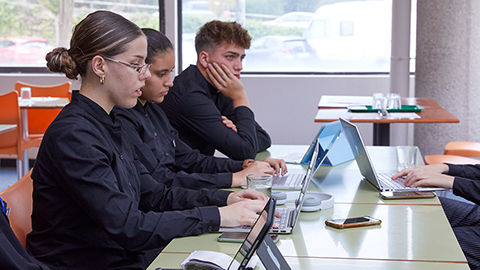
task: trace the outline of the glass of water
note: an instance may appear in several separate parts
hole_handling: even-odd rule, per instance
[[[387,100],[387,104],[386,108],[389,109],[401,109],[401,98],[399,94],[393,93],[389,93],[386,98]]]
[[[22,87],[21,90],[21,99],[24,100],[29,100],[31,97],[31,88],[29,87]]]
[[[383,93],[374,93],[373,96],[372,105],[372,109],[381,109],[385,106],[384,103],[385,97]]]
[[[249,174],[246,176],[247,180],[247,184],[248,188],[257,190],[258,191],[270,197],[271,197],[272,184],[273,176],[268,174]]]
[[[397,158],[397,170],[400,171],[406,168],[411,168],[416,166],[416,159],[418,148],[419,147],[413,146],[396,146]]]

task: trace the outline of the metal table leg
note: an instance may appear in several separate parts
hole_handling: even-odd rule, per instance
[[[389,146],[390,144],[390,124],[388,123],[374,123],[373,126],[373,145],[376,146]]]

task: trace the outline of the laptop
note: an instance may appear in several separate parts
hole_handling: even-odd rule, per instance
[[[275,223],[279,224],[274,229],[272,226],[271,232],[279,234],[288,234],[292,233],[294,228],[297,223],[298,219],[305,197],[310,181],[314,174],[312,166],[312,162],[311,162],[307,171],[304,182],[301,189],[298,197],[295,202],[295,208],[277,208],[276,210],[281,214],[281,218],[275,218]],[[317,160],[319,149],[319,145],[317,142],[317,147],[314,148],[314,151],[312,156],[312,160]]]
[[[444,188],[426,187],[416,187],[418,188],[407,187],[403,184],[404,180],[403,178],[398,178],[392,181],[391,177],[397,172],[387,173],[376,173],[358,129],[357,126],[342,118],[340,118],[341,123],[346,137],[349,143],[361,173],[367,181],[381,191],[426,191],[445,190]]]
[[[317,141],[317,147],[314,147],[314,151],[312,156],[312,160],[309,165],[301,190],[298,197],[295,202],[295,208],[276,208],[277,211],[282,215],[280,219],[275,217],[275,221],[279,226],[275,228],[271,228],[270,232],[273,233],[284,234],[288,234],[292,232],[297,222],[298,218],[305,196],[310,181],[314,174],[315,159],[317,160],[319,149]],[[241,226],[233,227],[220,227],[219,232],[247,232],[250,230],[250,226],[246,225]],[[319,164],[322,162],[320,159]]]
[[[308,165],[310,161],[313,151],[313,147],[318,138],[321,148],[320,150],[327,145],[331,139],[337,132],[337,131],[342,129],[340,121],[335,121],[329,123],[323,124],[311,142],[306,152],[292,152],[274,157],[276,158],[285,160],[286,163],[293,164],[299,164]],[[339,143],[335,147],[335,151],[332,151],[329,155],[320,166],[335,166],[340,164],[354,159],[353,155],[350,153],[351,151],[346,139],[342,132],[338,139]]]
[[[249,267],[254,267],[258,259],[252,260],[253,255],[257,250],[261,250],[258,255],[263,262],[268,262],[272,260],[279,263],[280,269],[290,269],[288,264],[270,237],[267,237],[269,230],[273,224],[276,203],[274,199],[270,199],[267,203],[254,224],[234,257],[229,261],[226,260],[228,256],[223,254],[219,259],[218,254],[208,254],[208,251],[197,251],[191,254],[182,264],[182,269],[211,269],[240,270],[249,269]],[[268,238],[273,242],[265,241]],[[270,252],[264,252],[268,249]]]
[[[326,147],[322,147],[322,143],[320,142],[320,138],[315,139],[310,146],[307,152],[309,159],[308,168],[306,174],[288,174],[283,176],[279,175],[274,175],[272,182],[272,189],[281,190],[301,190],[309,172],[309,170],[312,170],[313,176],[318,169],[325,160],[330,150],[335,143],[338,139],[341,133],[341,129],[338,129],[335,133],[327,138],[322,138],[324,146]],[[317,152],[316,158],[313,157],[315,148]]]

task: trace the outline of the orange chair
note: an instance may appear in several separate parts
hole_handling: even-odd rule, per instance
[[[33,182],[30,176],[31,174],[31,169],[26,175],[17,182],[8,188],[0,192],[0,197],[7,202],[7,207],[10,208],[9,221],[12,229],[21,244],[25,247],[26,243],[26,235],[32,231],[31,221],[31,217],[33,206],[33,199],[32,195],[33,191]]]
[[[426,165],[433,164],[445,163],[456,164],[476,164],[480,163],[480,160],[461,156],[451,155],[426,155],[424,159]]]
[[[466,157],[480,157],[480,143],[476,142],[462,141],[457,141],[453,142],[449,142],[445,147],[445,151],[444,154],[447,155],[454,155]]]
[[[33,136],[42,136],[50,124],[55,118],[62,109],[28,109],[28,132]],[[15,82],[15,90],[20,93],[22,87],[31,87],[31,97],[50,97],[71,98],[69,92],[71,88],[71,83],[69,82],[57,85],[45,86],[34,85],[21,82]]]
[[[19,105],[18,104],[18,94],[15,90],[11,92],[0,96],[0,124],[15,124],[17,128],[8,132],[0,134],[0,154],[7,155],[17,155],[17,166],[18,180],[23,176],[22,171],[23,151],[33,147],[39,147],[43,136],[29,136],[28,138],[24,138],[21,122]]]

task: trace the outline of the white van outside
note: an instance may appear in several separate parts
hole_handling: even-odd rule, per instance
[[[313,18],[305,33],[305,37],[310,46],[315,49],[320,60],[322,69],[328,71],[388,71],[390,67],[392,3],[391,0],[365,1],[344,2],[326,5],[317,9]]]

